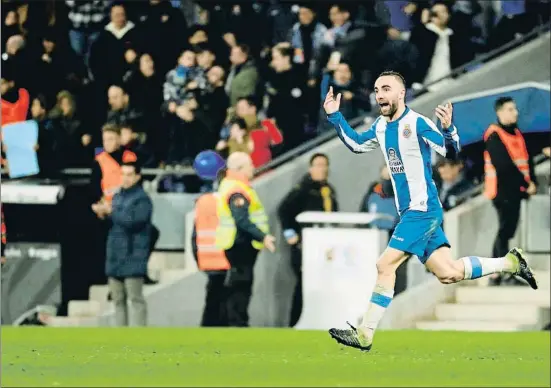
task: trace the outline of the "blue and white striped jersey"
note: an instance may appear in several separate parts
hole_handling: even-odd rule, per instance
[[[328,119],[335,127],[340,138],[349,149],[356,153],[362,153],[381,148],[390,173],[395,195],[396,206],[401,216],[406,210],[429,211],[438,210],[442,208],[435,183],[432,178],[431,149],[443,156],[447,155],[445,143],[448,139],[457,151],[459,148],[459,139],[455,125],[449,133],[443,134],[430,119],[406,107],[405,113],[398,119],[388,123],[383,116],[379,116],[368,130],[362,133],[358,133],[349,125],[340,112],[329,114]]]

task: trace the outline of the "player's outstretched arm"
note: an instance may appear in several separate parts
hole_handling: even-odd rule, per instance
[[[341,141],[353,152],[358,153],[362,153],[370,151],[379,147],[379,144],[376,138],[374,128],[377,121],[372,125],[370,129],[362,133],[358,133],[351,127],[343,116],[339,111],[340,102],[342,95],[338,94],[336,98],[334,98],[332,86],[326,96],[325,101],[323,106],[328,116],[328,121],[333,124]]]
[[[446,156],[445,140],[444,136],[433,122],[429,119],[425,117],[419,117],[417,120],[417,134],[434,150],[439,154],[443,156]]]
[[[460,140],[457,129],[453,124],[452,120],[453,116],[453,107],[450,101],[445,106],[440,105],[435,109],[436,115],[440,122],[443,132],[446,143],[452,145],[456,152],[461,151]]]

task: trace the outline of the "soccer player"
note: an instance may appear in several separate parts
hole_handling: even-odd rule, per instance
[[[490,258],[474,256],[463,257],[458,260],[452,258],[449,243],[442,229],[443,211],[432,176],[431,161],[431,148],[444,157],[446,153],[446,140],[459,150],[459,138],[457,130],[452,123],[452,107],[450,103],[436,108],[436,114],[442,127],[442,131],[428,118],[412,110],[405,105],[405,80],[398,72],[388,71],[382,73],[376,80],[374,89],[381,114],[367,131],[359,134],[350,126],[339,111],[341,93],[334,97],[332,87],[328,92],[323,106],[340,139],[354,153],[364,153],[380,147],[390,173],[400,220],[386,249],[377,262],[377,279],[368,308],[358,329],[351,325],[351,329],[330,329],[329,333],[338,343],[365,351],[371,350],[375,331],[393,297],[396,269],[411,255],[416,255],[425,266],[444,284],[449,284],[502,272],[514,274],[525,280],[533,289],[537,289],[536,279],[527,264],[522,249],[513,248],[504,257]]]

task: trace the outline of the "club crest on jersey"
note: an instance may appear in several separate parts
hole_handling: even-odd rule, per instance
[[[403,131],[402,133],[404,138],[409,138],[411,134],[411,129],[409,124],[405,124],[404,127]]]
[[[404,173],[404,167],[402,162],[398,156],[397,157],[396,152],[394,148],[389,148],[388,151],[388,163],[390,171],[393,174],[397,174]]]

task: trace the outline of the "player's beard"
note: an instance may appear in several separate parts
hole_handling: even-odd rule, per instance
[[[389,105],[387,113],[383,113],[383,108],[380,108],[380,114],[385,117],[393,118],[394,115],[397,111],[397,103],[395,102],[389,102]]]

